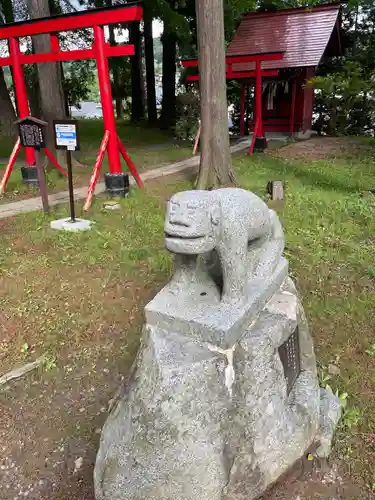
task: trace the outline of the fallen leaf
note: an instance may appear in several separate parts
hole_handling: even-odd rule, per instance
[[[81,468],[83,464],[83,459],[84,458],[80,457],[76,459],[74,463],[74,470],[73,474],[76,474]]]

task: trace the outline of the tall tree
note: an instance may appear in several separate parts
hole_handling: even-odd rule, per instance
[[[15,110],[12,103],[7,85],[5,79],[4,75],[3,68],[0,68],[0,136],[4,137],[10,137],[15,135],[15,130],[14,123],[16,119]]]
[[[330,134],[364,135],[374,134],[375,122],[374,118],[375,114],[375,3],[371,0],[352,0],[342,6],[343,29],[341,40],[341,46],[344,50],[344,57],[336,58],[325,61],[318,67],[318,76],[310,82],[320,90],[315,96],[314,114],[316,118],[314,126],[318,131],[322,130]]]
[[[162,109],[160,119],[160,127],[167,130],[174,126],[176,119],[176,67],[177,45],[177,36],[175,31],[168,22],[164,22],[164,30],[161,38],[163,46],[162,73],[163,73],[162,82],[162,90],[163,94],[162,101]]]
[[[61,63],[41,63],[37,65],[38,78],[39,82],[41,103],[41,110],[43,119],[49,123],[47,140],[50,147],[53,147],[52,132],[52,121],[55,119],[63,119],[66,115],[65,101],[62,83]],[[50,6],[48,0],[27,0],[29,14],[32,19],[43,17],[48,17],[51,15]],[[35,52],[40,53],[50,52],[50,40],[48,35],[38,35],[33,38],[33,45]],[[61,163],[65,163],[65,155],[61,154],[62,152],[56,151],[58,158]]]
[[[143,0],[148,9],[153,8],[154,17],[160,17],[164,24],[164,32],[161,38],[163,45],[163,52],[164,56],[163,63],[163,103],[160,122],[163,128],[170,128],[174,125],[176,114],[176,58],[178,53],[181,57],[193,57],[197,56],[197,33],[195,0],[159,0],[156,2],[153,0]],[[256,0],[223,0],[225,21],[224,23],[226,42],[231,39],[242,14],[247,11],[255,8]]]
[[[123,106],[123,101],[121,97],[120,78],[121,65],[123,61],[117,59],[122,59],[124,58],[119,58],[109,58],[109,65],[111,72],[112,70],[113,88],[113,94],[115,101],[116,115],[117,119],[124,119]],[[115,29],[113,25],[109,25],[109,41],[112,46],[116,45]]]
[[[16,118],[15,110],[12,103],[4,74],[3,68],[0,68],[0,136],[11,136],[15,135],[15,131],[14,122]],[[0,18],[3,23],[11,23],[14,19],[11,0],[0,0]]]
[[[197,182],[197,188],[202,189],[232,184],[234,180],[234,173],[232,167],[229,142],[228,119],[228,111],[226,91],[226,75],[225,50],[223,0],[196,0],[196,5],[198,36],[200,82],[201,123],[201,157],[199,174]]]
[[[152,27],[152,17],[147,15],[145,10],[144,23],[144,34],[145,56],[147,91],[147,106],[148,122],[151,124],[155,124],[157,120],[156,98],[155,79],[154,56],[153,36]]]
[[[156,17],[162,18],[164,29],[161,38],[163,47],[162,64],[162,88],[163,92],[162,109],[160,119],[160,126],[164,129],[169,129],[174,127],[176,120],[176,71],[177,43],[180,43],[190,38],[189,23],[189,16],[185,14],[193,0],[159,0],[157,13]]]
[[[123,100],[123,90],[121,86],[121,77],[123,69],[126,64],[126,59],[123,57],[113,57],[108,60],[110,70],[112,77],[112,93],[115,103],[116,115],[117,119],[124,119]],[[119,0],[86,0],[89,7],[99,8],[108,7],[120,4]],[[116,25],[108,25],[109,37],[109,43],[113,46],[117,45],[115,30]],[[81,4],[85,2],[81,2]]]
[[[144,100],[142,80],[143,79],[142,70],[142,48],[141,41],[140,22],[135,22],[130,24],[129,29],[129,42],[135,46],[135,54],[131,58],[132,91],[132,96],[131,119],[134,122],[140,122],[144,117]]]

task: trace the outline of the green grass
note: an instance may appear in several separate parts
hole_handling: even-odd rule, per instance
[[[175,141],[171,135],[157,128],[150,128],[145,125],[137,125],[126,122],[117,122],[117,128],[119,137],[126,147],[131,156],[133,161],[138,169],[142,170],[146,168],[168,162],[176,161],[190,156],[192,149],[191,145],[180,141]],[[97,152],[103,133],[103,120],[81,120],[80,125],[82,148],[81,146],[82,154],[80,158],[83,163],[92,164],[95,162]],[[103,164],[104,168],[108,168],[106,159]]]
[[[122,211],[101,211],[99,202],[90,218],[95,221],[95,229],[89,233],[73,234],[49,231],[48,220],[66,215],[66,207],[62,207],[47,218],[43,214],[24,215],[10,221],[11,235],[7,237],[8,224],[2,231],[4,237],[0,243],[0,275],[3,282],[0,294],[0,305],[7,310],[7,316],[16,322],[18,326],[12,339],[12,347],[9,352],[15,347],[15,355],[24,341],[35,346],[42,340],[40,348],[57,353],[61,338],[71,337],[72,346],[79,344],[81,340],[95,330],[95,325],[102,315],[118,314],[115,309],[117,293],[122,297],[133,291],[127,288],[126,282],[131,284],[139,279],[147,283],[149,272],[155,280],[168,273],[169,259],[163,249],[161,234],[163,219],[155,198],[138,191],[122,204]],[[120,281],[125,290],[117,290],[113,297],[113,304],[105,305],[106,290],[116,286]],[[28,319],[34,310],[35,316],[33,322],[29,324]],[[5,338],[10,334],[3,323]]]
[[[171,259],[163,247],[164,199],[173,192],[191,187],[187,181],[170,182],[162,190],[143,192],[134,189],[130,198],[121,202],[121,211],[104,212],[98,199],[89,215],[96,223],[93,231],[82,234],[68,234],[49,231],[48,219],[66,215],[68,207],[61,207],[48,218],[40,214],[29,214],[1,222],[0,261],[0,361],[3,371],[24,360],[45,352],[65,369],[79,363],[87,364],[100,357],[109,357],[116,362],[127,360],[125,366],[130,366],[139,338],[143,306],[169,277],[171,270]],[[290,271],[298,286],[314,338],[321,373],[324,378],[329,365],[334,364],[338,369],[324,381],[340,394],[348,392],[347,408],[337,435],[335,454],[351,463],[353,480],[371,485],[375,480],[375,467],[373,459],[373,438],[367,438],[375,429],[375,363],[371,348],[375,342],[375,273],[374,269],[375,195],[362,196],[375,182],[373,151],[366,149],[361,156],[314,162],[284,161],[267,155],[234,159],[234,163],[240,185],[267,199],[266,186],[269,180],[283,180],[286,187],[286,200],[284,206],[278,208],[286,233],[286,255],[290,262]],[[25,355],[21,348],[26,342],[30,347]]]
[[[145,125],[138,125],[123,121],[117,121],[117,129],[120,139],[125,143],[130,143],[135,146],[146,146],[150,144],[162,144],[171,139],[169,134],[156,128],[150,128]],[[98,138],[100,142],[103,132],[104,127],[102,119],[86,119],[82,120],[79,120],[79,129],[82,148],[87,149],[98,149]]]
[[[265,196],[264,188],[269,180],[283,180],[286,187],[286,204],[279,211],[286,234],[286,255],[290,262],[291,273],[296,281],[309,319],[319,363],[323,371],[337,359],[339,373],[325,381],[340,394],[348,392],[348,405],[337,436],[336,453],[352,463],[354,475],[358,474],[368,485],[375,481],[375,465],[373,459],[373,437],[366,439],[366,434],[375,432],[375,360],[365,352],[375,343],[375,281],[374,276],[375,236],[375,196],[368,193],[368,189],[375,184],[375,169],[372,150],[363,157],[310,162],[288,162],[266,156],[242,159],[236,162],[240,183],[244,187]]]

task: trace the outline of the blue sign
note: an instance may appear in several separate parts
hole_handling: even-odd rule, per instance
[[[72,150],[76,149],[77,145],[77,131],[75,123],[55,123],[55,128],[56,146],[61,147],[65,147],[68,149]]]

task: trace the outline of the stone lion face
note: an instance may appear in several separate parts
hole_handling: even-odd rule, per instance
[[[211,191],[187,191],[174,195],[168,203],[165,224],[165,245],[168,250],[174,253],[195,255],[211,251],[216,245],[220,232],[221,212],[219,202],[213,198]]]

